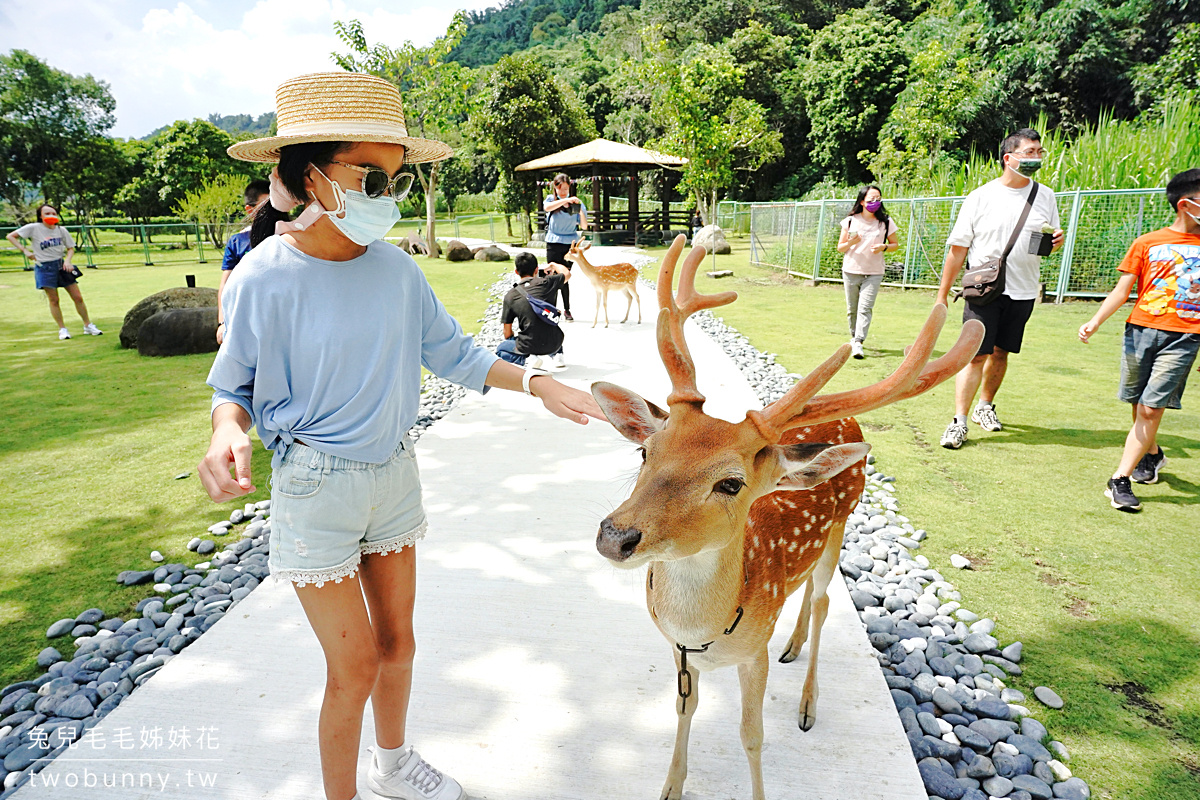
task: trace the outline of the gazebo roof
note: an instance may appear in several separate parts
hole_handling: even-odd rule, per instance
[[[563,151],[526,162],[516,167],[514,171],[536,171],[560,169],[590,165],[600,165],[643,166],[649,169],[664,167],[678,167],[687,163],[687,159],[641,148],[631,145],[599,138]]]

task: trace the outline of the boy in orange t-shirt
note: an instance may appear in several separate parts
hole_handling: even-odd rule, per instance
[[[1136,280],[1137,298],[1125,330],[1119,399],[1133,404],[1133,423],[1125,443],[1122,459],[1105,492],[1115,509],[1130,512],[1141,511],[1141,503],[1131,489],[1131,482],[1154,484],[1166,459],[1155,438],[1165,409],[1178,409],[1189,373],[1200,349],[1200,169],[1192,169],[1173,176],[1166,189],[1168,201],[1177,214],[1172,225],[1137,238],[1118,269],[1123,274],[1091,320],[1079,328],[1079,339],[1086,344],[1093,333],[1127,301]]]

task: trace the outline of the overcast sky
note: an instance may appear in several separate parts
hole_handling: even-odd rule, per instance
[[[274,88],[288,77],[308,72],[336,70],[329,52],[345,49],[333,34],[333,21],[362,20],[369,44],[381,41],[394,46],[408,40],[423,46],[444,33],[456,9],[478,10],[499,4],[494,0],[175,0],[0,0],[0,53],[17,48],[28,50],[56,68],[78,75],[89,73],[108,83],[117,103],[114,136],[140,137],[177,119],[206,118],[210,113],[255,115],[274,110]]]

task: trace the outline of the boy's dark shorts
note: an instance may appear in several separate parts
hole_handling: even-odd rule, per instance
[[[999,299],[986,306],[976,306],[966,301],[962,320],[976,319],[984,324],[985,332],[977,355],[991,355],[995,346],[1010,353],[1020,353],[1025,326],[1032,313],[1035,300],[1014,300],[1003,294]]]
[[[66,288],[76,284],[77,280],[72,272],[62,270],[63,260],[58,260],[51,262],[40,263],[35,264],[35,285],[37,289],[49,289]]]
[[[1121,380],[1117,395],[1120,400],[1153,408],[1180,409],[1186,382],[1200,350],[1200,334],[1167,331],[1126,323],[1121,368]]]

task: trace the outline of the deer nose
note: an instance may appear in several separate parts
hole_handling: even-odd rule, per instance
[[[642,537],[641,532],[635,528],[622,529],[617,527],[610,518],[606,518],[601,523],[597,537],[596,544],[597,550],[608,559],[619,562],[624,561],[631,557]]]

